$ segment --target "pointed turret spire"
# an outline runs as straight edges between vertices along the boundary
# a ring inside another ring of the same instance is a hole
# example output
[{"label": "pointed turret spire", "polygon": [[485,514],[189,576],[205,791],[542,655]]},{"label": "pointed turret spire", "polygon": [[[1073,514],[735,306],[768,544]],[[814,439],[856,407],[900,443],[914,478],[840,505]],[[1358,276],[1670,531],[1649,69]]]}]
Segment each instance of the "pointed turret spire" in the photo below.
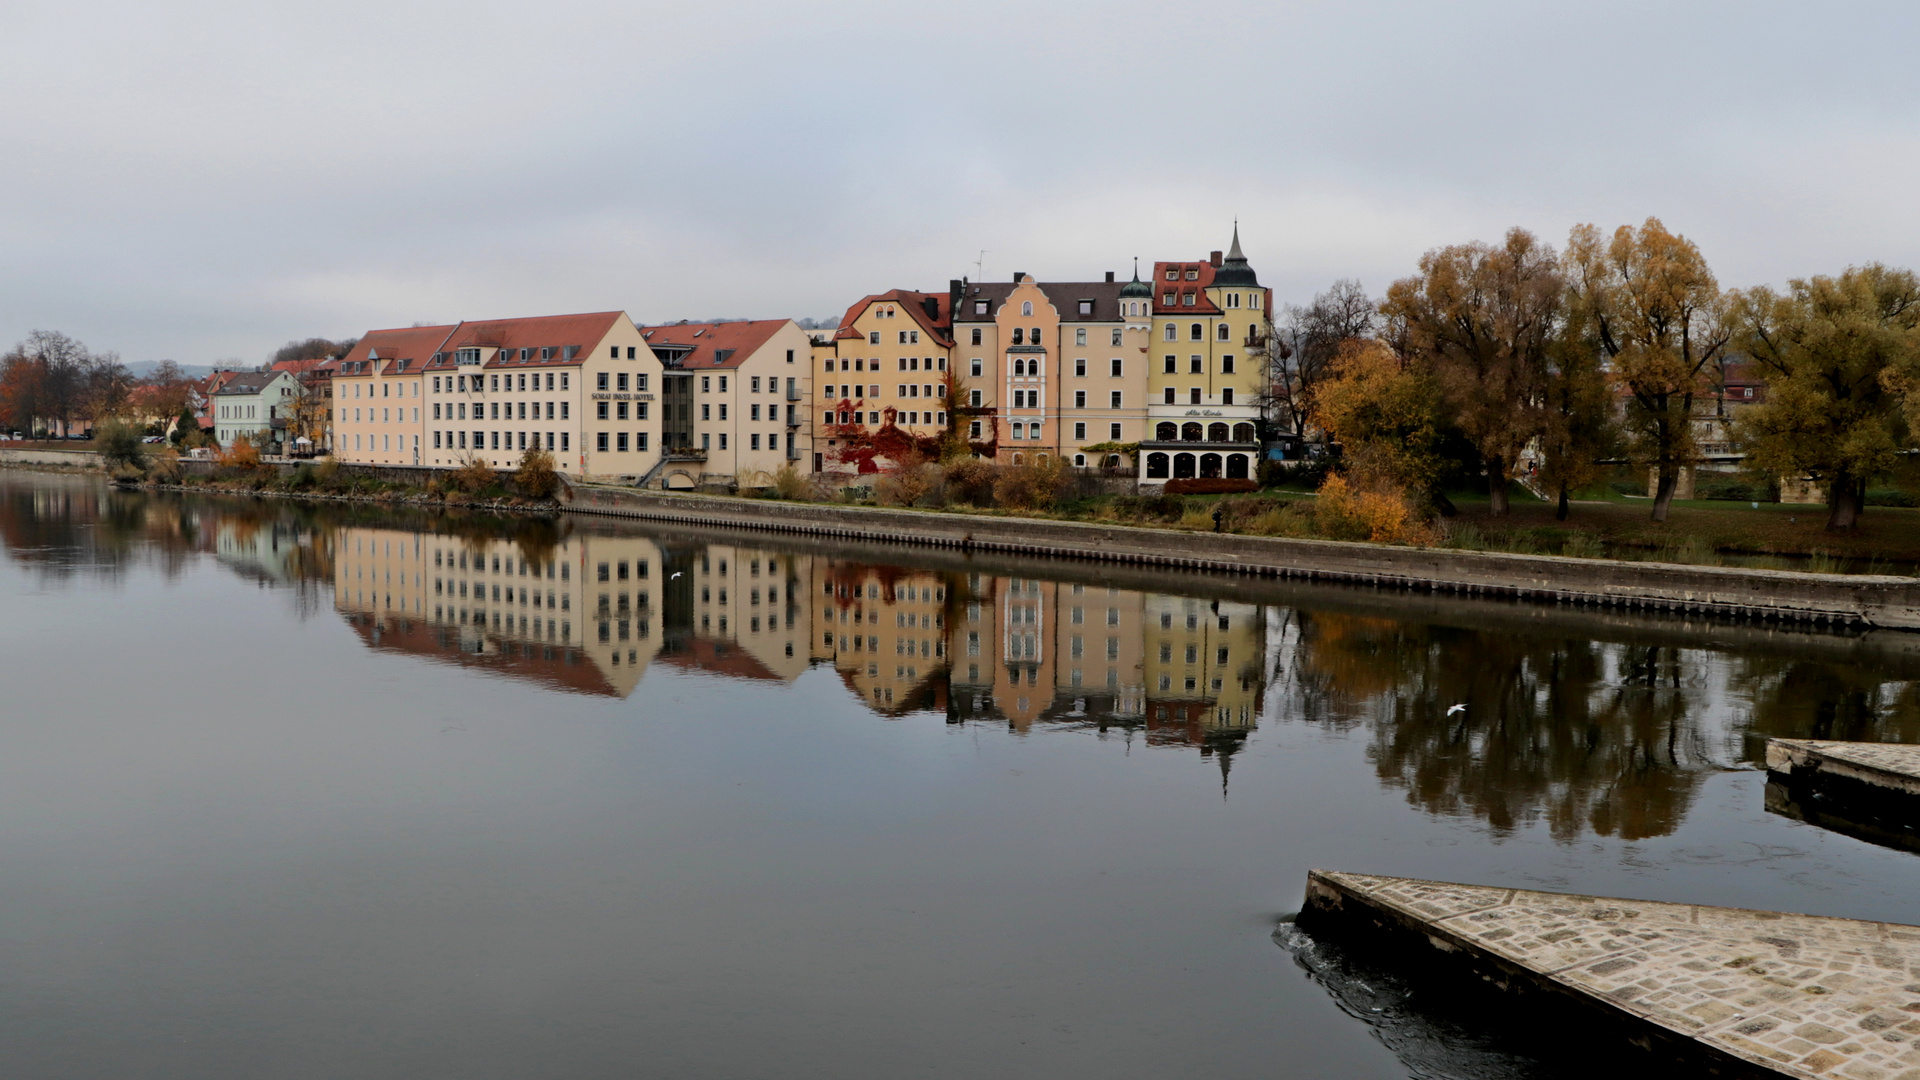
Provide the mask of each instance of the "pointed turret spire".
[{"label": "pointed turret spire", "polygon": [[1229,252],[1214,275],[1213,286],[1258,287],[1257,276],[1250,266],[1241,248],[1236,218],[1234,225],[1232,243]]},{"label": "pointed turret spire", "polygon": [[1244,262],[1245,258],[1241,250],[1237,226],[1237,217],[1234,222],[1232,242],[1226,260]]}]

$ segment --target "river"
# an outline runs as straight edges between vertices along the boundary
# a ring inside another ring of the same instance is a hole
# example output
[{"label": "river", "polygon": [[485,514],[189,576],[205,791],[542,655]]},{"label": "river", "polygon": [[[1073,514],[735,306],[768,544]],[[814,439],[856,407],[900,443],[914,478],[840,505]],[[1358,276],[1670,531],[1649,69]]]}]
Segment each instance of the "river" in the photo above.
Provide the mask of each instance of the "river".
[{"label": "river", "polygon": [[1920,635],[1841,635],[1372,593],[1364,590],[600,522],[118,491],[83,476],[0,472],[0,1032],[0,1074],[22,1077],[1548,1077],[1592,1067],[1584,1047],[1540,1045],[1291,930],[1310,867],[1920,923],[1920,858],[1767,812],[1761,763],[1766,736],[1920,741]]}]

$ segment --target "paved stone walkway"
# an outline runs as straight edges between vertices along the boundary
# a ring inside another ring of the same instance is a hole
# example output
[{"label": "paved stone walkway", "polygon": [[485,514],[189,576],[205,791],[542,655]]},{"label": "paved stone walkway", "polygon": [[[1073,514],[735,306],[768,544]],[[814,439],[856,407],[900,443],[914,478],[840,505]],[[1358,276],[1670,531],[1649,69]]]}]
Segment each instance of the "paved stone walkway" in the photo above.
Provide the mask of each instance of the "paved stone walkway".
[{"label": "paved stone walkway", "polygon": [[1805,769],[1834,772],[1902,791],[1920,793],[1920,745],[1890,743],[1852,742],[1787,739],[1769,739],[1766,762],[1771,771],[1790,774]]},{"label": "paved stone walkway", "polygon": [[1874,1080],[1920,1080],[1920,927],[1747,910],[1616,899],[1322,871],[1310,874],[1309,903],[1333,894],[1375,907],[1454,946],[1501,958],[1644,1021],[1788,1076]]}]

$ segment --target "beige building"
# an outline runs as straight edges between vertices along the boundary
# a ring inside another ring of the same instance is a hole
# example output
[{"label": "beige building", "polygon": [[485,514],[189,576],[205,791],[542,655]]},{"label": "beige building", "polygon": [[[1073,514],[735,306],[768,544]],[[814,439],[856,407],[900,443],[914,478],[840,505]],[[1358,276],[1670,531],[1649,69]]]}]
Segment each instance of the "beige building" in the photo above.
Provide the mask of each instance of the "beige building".
[{"label": "beige building", "polygon": [[946,710],[950,632],[947,612],[949,584],[943,575],[931,572],[903,572],[894,568],[828,559],[816,559],[808,612],[816,619],[813,660],[833,665],[851,692],[882,716],[896,717],[915,711]]},{"label": "beige building", "polygon": [[1110,272],[1102,282],[1041,283],[1022,273],[1010,284],[963,283],[953,322],[955,353],[966,387],[970,440],[991,445],[998,461],[1019,464],[1029,456],[1060,455],[1077,467],[1117,466],[1126,462],[1114,452],[1088,449],[1102,444],[1135,442],[1145,437],[1147,408],[1146,352],[1151,331],[1150,299],[1143,282],[1118,283]]},{"label": "beige building", "polygon": [[655,482],[670,488],[690,488],[702,483],[733,483],[759,487],[790,462],[803,471],[811,471],[811,338],[791,319],[717,323],[679,323],[644,327],[640,332],[662,364],[664,383],[683,382],[665,403],[655,407],[661,441],[687,452],[667,462]]},{"label": "beige building", "polygon": [[368,331],[347,355],[331,367],[333,454],[338,461],[366,464],[419,465],[427,463],[422,455],[426,426],[422,419],[428,407],[422,379],[423,372],[454,329],[454,325]]}]

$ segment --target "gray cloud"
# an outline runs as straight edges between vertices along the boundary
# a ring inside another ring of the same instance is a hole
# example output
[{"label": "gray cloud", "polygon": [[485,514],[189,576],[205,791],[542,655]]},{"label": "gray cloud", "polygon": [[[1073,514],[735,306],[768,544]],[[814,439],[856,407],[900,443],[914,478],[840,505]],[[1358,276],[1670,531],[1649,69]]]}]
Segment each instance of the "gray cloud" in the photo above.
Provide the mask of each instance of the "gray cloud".
[{"label": "gray cloud", "polygon": [[27,2],[0,12],[0,343],[49,326],[135,359],[260,358],[285,339],[430,320],[623,307],[642,320],[715,314],[819,316],[879,288],[940,286],[984,256],[985,275],[1084,276],[1222,247],[1235,215],[1257,269],[1291,302],[1348,275],[1378,290],[1431,247],[1525,225],[1556,241],[1580,220],[1610,226],[1656,215],[1700,241],[1725,285],[1773,282],[1869,260],[1920,265],[1909,180],[1917,157],[1913,11],[1904,5],[1405,3],[970,5],[962,9],[871,4],[344,3],[273,5],[181,1],[168,4]]}]

